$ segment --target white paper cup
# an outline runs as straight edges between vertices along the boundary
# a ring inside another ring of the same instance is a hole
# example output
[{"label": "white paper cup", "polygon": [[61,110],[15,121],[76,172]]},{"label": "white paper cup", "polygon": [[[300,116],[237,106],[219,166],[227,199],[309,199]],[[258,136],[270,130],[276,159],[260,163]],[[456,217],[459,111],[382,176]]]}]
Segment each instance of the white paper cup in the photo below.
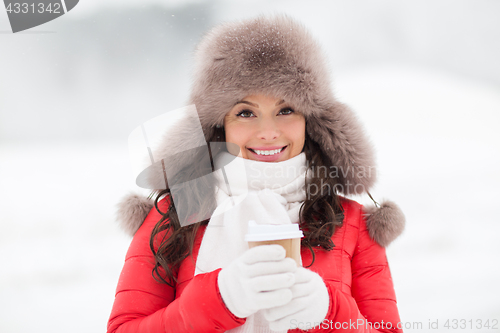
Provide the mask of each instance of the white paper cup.
[{"label": "white paper cup", "polygon": [[265,225],[259,225],[254,220],[250,220],[248,224],[248,231],[245,237],[245,241],[247,241],[250,248],[261,245],[277,244],[283,246],[286,251],[286,256],[296,260],[297,266],[301,266],[300,241],[303,234],[298,224],[274,225],[267,224]]}]

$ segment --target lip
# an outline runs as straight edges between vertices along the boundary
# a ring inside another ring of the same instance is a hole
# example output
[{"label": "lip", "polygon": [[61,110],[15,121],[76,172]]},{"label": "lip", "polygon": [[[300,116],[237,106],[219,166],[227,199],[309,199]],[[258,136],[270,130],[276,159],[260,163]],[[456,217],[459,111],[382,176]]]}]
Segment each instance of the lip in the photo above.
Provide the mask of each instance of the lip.
[{"label": "lip", "polygon": [[246,147],[254,150],[271,150],[280,149],[286,146],[286,145],[284,146],[270,146],[254,147]]},{"label": "lip", "polygon": [[[261,148],[247,148],[247,150],[253,155],[256,160],[261,161],[268,162],[272,162],[276,161],[281,158],[281,157],[288,147],[288,145],[286,146],[265,147],[265,149]],[[270,150],[279,149],[282,148],[284,149],[280,152],[276,154],[272,155],[260,155],[256,153],[249,149],[266,150]]]}]

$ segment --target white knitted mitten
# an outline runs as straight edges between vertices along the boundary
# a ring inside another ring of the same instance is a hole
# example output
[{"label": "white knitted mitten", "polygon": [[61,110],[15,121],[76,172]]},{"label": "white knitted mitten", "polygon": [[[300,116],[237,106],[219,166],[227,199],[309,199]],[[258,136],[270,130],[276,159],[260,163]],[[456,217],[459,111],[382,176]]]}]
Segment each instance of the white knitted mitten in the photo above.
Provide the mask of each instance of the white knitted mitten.
[{"label": "white knitted mitten", "polygon": [[279,245],[263,245],[249,249],[219,272],[218,281],[219,291],[226,306],[236,317],[245,318],[258,311],[258,310],[281,306],[290,302],[292,298],[292,292],[290,288],[295,284],[295,277],[294,273],[297,269],[295,261],[290,258],[285,258],[286,253],[283,247]]},{"label": "white knitted mitten", "polygon": [[293,296],[292,300],[288,303],[284,305],[264,310],[264,316],[270,323],[270,328],[276,331],[291,329],[292,324],[296,327],[300,325],[314,324],[310,326],[319,324],[324,320],[328,312],[330,299],[326,286],[321,276],[314,272],[302,267],[298,267],[295,273],[295,283],[291,288]]}]

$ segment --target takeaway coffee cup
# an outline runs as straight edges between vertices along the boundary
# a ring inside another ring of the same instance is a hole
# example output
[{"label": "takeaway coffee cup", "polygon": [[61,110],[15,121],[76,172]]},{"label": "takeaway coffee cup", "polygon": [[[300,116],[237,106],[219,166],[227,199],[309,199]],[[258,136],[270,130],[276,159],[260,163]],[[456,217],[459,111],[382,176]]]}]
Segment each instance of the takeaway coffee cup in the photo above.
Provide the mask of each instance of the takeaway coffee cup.
[{"label": "takeaway coffee cup", "polygon": [[257,224],[254,220],[250,220],[248,224],[248,231],[245,237],[245,241],[247,241],[250,248],[261,245],[277,244],[283,246],[286,251],[286,256],[296,260],[297,266],[301,266],[300,241],[303,234],[298,224],[273,225],[267,224],[263,225]]}]

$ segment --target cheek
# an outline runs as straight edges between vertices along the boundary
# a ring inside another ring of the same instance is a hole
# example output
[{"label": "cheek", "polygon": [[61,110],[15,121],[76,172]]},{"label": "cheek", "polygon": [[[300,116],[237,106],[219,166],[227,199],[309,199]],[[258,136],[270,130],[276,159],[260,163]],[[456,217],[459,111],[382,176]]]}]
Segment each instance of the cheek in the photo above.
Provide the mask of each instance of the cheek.
[{"label": "cheek", "polygon": [[293,126],[290,127],[290,131],[291,137],[293,142],[296,147],[294,148],[300,150],[301,152],[305,139],[305,120],[302,119],[301,121],[294,122]]},{"label": "cheek", "polygon": [[243,142],[246,135],[244,126],[238,126],[238,124],[228,124],[226,128],[225,129],[226,140],[227,142],[231,142],[239,145]]},{"label": "cheek", "polygon": [[226,142],[232,143],[238,146],[238,151],[233,150],[236,148],[234,145],[227,147],[233,155],[237,155],[246,158],[246,149],[245,147],[249,141],[251,136],[251,132],[248,127],[241,124],[234,123],[230,123],[225,126],[225,130]]}]

